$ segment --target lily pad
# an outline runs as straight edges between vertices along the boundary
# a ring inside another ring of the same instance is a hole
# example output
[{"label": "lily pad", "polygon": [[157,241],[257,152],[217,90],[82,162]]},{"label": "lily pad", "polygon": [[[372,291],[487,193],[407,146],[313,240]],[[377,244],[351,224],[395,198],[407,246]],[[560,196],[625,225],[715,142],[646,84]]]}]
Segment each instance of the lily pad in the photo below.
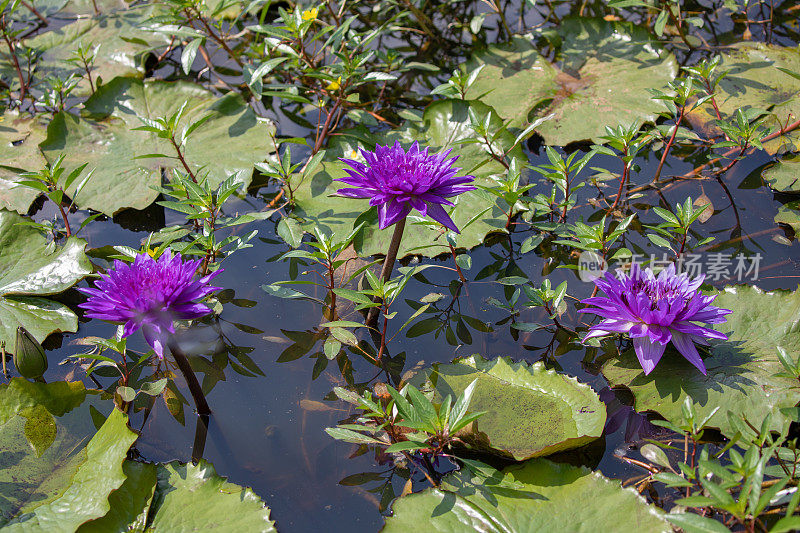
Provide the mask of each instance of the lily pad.
[{"label": "lily pad", "polygon": [[554,463],[544,459],[533,459],[523,464],[511,466],[486,478],[478,477],[465,468],[444,478],[441,488],[430,488],[394,501],[392,517],[387,518],[383,533],[418,531],[449,533],[457,531],[478,531],[490,533],[527,533],[549,531],[651,533],[673,531],[658,508],[646,503],[643,498],[630,488],[621,488],[620,484],[586,468]]},{"label": "lily pad", "polygon": [[34,228],[18,225],[25,219],[12,211],[0,210],[0,308],[0,342],[5,342],[7,350],[13,350],[17,325],[23,325],[40,343],[53,331],[77,331],[77,317],[66,305],[41,297],[64,291],[92,272],[92,267],[84,252],[86,241],[73,237],[69,238],[61,248],[49,253],[45,246],[45,238]]},{"label": "lily pad", "polygon": [[579,447],[600,437],[606,421],[606,408],[592,388],[571,377],[549,370],[540,362],[530,365],[524,362],[513,363],[510,358],[484,359],[477,354],[469,357],[457,359],[451,364],[435,364],[415,375],[410,382],[422,390],[434,390],[439,403],[448,393],[455,398],[474,380],[478,379],[469,411],[486,411],[461,438],[473,449],[523,460]]},{"label": "lily pad", "polygon": [[796,193],[800,192],[800,154],[793,154],[782,157],[775,165],[766,168],[762,173],[762,177],[767,184],[775,191],[789,193]]},{"label": "lily pad", "polygon": [[[25,45],[42,55],[36,64],[38,77],[51,76],[64,78],[71,72],[81,73],[75,64],[66,61],[78,46],[100,46],[91,71],[95,88],[99,85],[98,78],[107,83],[117,76],[126,76],[143,77],[145,72],[143,54],[155,48],[169,45],[169,38],[164,34],[143,29],[138,26],[154,11],[152,7],[132,9],[111,15],[94,16],[80,19],[59,29],[43,33],[25,41]],[[77,93],[86,95],[91,94],[91,87],[85,78],[78,86]]]},{"label": "lily pad", "polygon": [[[761,43],[739,43],[730,50],[721,54],[722,60],[717,69],[718,73],[728,71],[715,92],[715,100],[723,117],[732,115],[738,108],[754,108],[773,111],[776,116],[764,124],[774,131],[787,123],[787,117],[800,115],[800,81],[777,68],[784,68],[800,73],[800,48],[789,48]],[[696,128],[700,128],[710,133],[722,134],[713,122],[717,119],[713,109],[708,106],[702,106],[689,114],[688,118]],[[782,150],[797,148],[798,135],[794,133],[765,144],[765,149],[772,154]]]},{"label": "lily pad", "polygon": [[478,99],[494,108],[503,119],[510,120],[511,127],[523,127],[528,121],[529,112],[556,96],[561,88],[557,80],[560,71],[538,52],[533,43],[526,39],[517,37],[509,43],[493,45],[476,53],[466,65],[467,71],[471,72],[482,65],[482,70],[466,93],[467,99]]},{"label": "lily pad", "polygon": [[[459,155],[457,166],[462,167],[462,172],[474,174],[477,184],[490,186],[494,183],[488,176],[505,172],[504,167],[494,160],[480,166],[488,154],[476,144],[459,145],[458,142],[474,134],[468,112],[473,110],[480,120],[484,120],[492,109],[478,101],[442,100],[433,103],[425,110],[422,122],[406,124],[404,128],[377,137],[360,130],[353,132],[331,150],[329,156],[344,155],[350,158],[358,155],[352,150],[358,146],[373,150],[376,142],[383,144],[401,141],[406,147],[416,140],[433,151],[452,149],[452,155]],[[394,228],[378,229],[377,212],[364,200],[335,197],[336,190],[345,185],[332,180],[345,175],[343,162],[329,161],[322,164],[317,171],[294,186],[293,196],[296,201],[295,215],[303,220],[303,228],[310,232],[314,226],[332,232],[340,239],[352,231],[357,219],[366,223],[360,237],[354,244],[360,256],[386,253]],[[490,194],[480,190],[466,192],[455,199],[456,207],[451,215],[457,227],[464,228],[456,240],[458,247],[471,248],[482,243],[487,233],[505,231],[506,215]],[[411,252],[432,257],[449,250],[443,231],[438,231],[418,224],[407,224],[399,254],[399,258]],[[496,150],[509,150],[515,142],[511,133],[502,136],[496,143]],[[497,114],[492,113],[491,126],[497,128],[502,124]],[[524,158],[518,145],[511,152],[513,157]],[[465,224],[477,214],[479,219],[464,229]]]},{"label": "lily pad", "polygon": [[[144,81],[128,78],[116,78],[97,91],[85,104],[86,116],[82,118],[66,113],[57,114],[48,128],[47,138],[40,146],[49,161],[65,153],[65,167],[75,167],[88,161],[88,168],[97,169],[75,200],[79,207],[93,209],[111,215],[126,207],[143,209],[153,202],[159,194],[151,188],[161,184],[161,168],[184,168],[177,159],[163,157],[140,158],[149,154],[176,155],[170,143],[147,132],[131,130],[144,125],[143,119],[171,116],[186,102],[182,124],[211,116],[192,133],[184,150],[186,159],[191,168],[201,176],[206,174],[213,187],[233,175],[245,186],[250,184],[254,163],[265,159],[275,148],[269,138],[275,127],[268,121],[258,118],[240,96],[232,94],[218,99],[209,91],[195,84],[183,82]],[[72,194],[77,184],[67,192]]]},{"label": "lily pad", "polygon": [[645,376],[632,350],[625,352],[619,360],[609,360],[601,370],[612,386],[626,386],[634,393],[636,411],[654,411],[670,421],[680,423],[682,419],[681,407],[687,396],[693,400],[698,418],[703,418],[717,408],[721,409],[709,420],[709,426],[716,427],[729,436],[736,432],[728,422],[727,411],[743,416],[758,427],[768,414],[772,413],[772,428],[780,432],[788,422],[780,408],[795,406],[800,400],[800,386],[796,380],[775,376],[784,371],[777,357],[777,347],[782,347],[790,354],[800,354],[800,293],[785,291],[765,292],[753,286],[726,287],[717,295],[714,305],[732,310],[726,323],[714,325],[715,329],[729,336],[729,340],[713,342],[704,362],[709,374],[705,376],[670,348],[650,375]]},{"label": "lily pad", "polygon": [[127,461],[124,467],[128,477],[122,487],[111,496],[112,510],[102,518],[83,525],[77,533],[117,531],[141,532],[146,531],[238,531],[270,533],[275,531],[274,522],[269,519],[270,510],[252,490],[229,483],[217,475],[212,465],[201,459],[197,465],[174,462],[163,465],[152,465]]},{"label": "lily pad", "polygon": [[0,120],[0,207],[26,214],[33,200],[41,193],[28,187],[16,187],[16,182],[21,172],[32,171],[43,168],[46,162],[37,145],[45,138],[46,125],[37,119],[20,115],[16,112],[6,111]]},{"label": "lily pad", "polygon": [[485,102],[496,106],[502,117],[517,126],[536,118],[553,114],[552,118],[538,127],[537,131],[550,145],[565,145],[573,141],[588,140],[599,142],[607,126],[638,124],[654,121],[664,106],[652,98],[647,89],[662,87],[675,78],[678,68],[675,57],[660,46],[646,29],[627,23],[587,18],[568,18],[558,27],[562,41],[557,56],[563,63],[561,69],[544,61],[532,47],[517,40],[511,45],[491,48],[475,57],[469,68],[481,63],[487,64],[478,76],[469,94]]},{"label": "lily pad", "polygon": [[787,203],[780,206],[777,213],[774,218],[775,222],[779,224],[784,224],[791,227],[794,231],[796,236],[800,236],[800,201],[795,200]]},{"label": "lily pad", "polygon": [[0,523],[5,531],[74,531],[81,523],[104,515],[109,510],[108,495],[125,481],[121,467],[130,446],[137,437],[127,426],[127,416],[114,409],[96,435],[87,403],[83,403],[88,394],[81,383],[56,382],[51,384],[33,383],[17,378],[0,388],[0,411],[2,415],[0,431],[3,453],[0,459]]}]

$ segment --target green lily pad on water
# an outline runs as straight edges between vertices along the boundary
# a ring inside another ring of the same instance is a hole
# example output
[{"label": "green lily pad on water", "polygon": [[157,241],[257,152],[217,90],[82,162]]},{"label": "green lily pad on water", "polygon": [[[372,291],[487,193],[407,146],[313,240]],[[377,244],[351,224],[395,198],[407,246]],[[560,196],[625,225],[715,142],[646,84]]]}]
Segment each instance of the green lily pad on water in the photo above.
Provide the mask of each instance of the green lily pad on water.
[{"label": "green lily pad on water", "polygon": [[[784,68],[796,72],[800,72],[800,47],[789,48],[761,43],[737,43],[731,50],[721,54],[722,60],[716,71],[729,73],[721,80],[715,93],[715,98],[722,117],[730,116],[739,108],[753,108],[772,111],[775,116],[769,118],[765,125],[772,131],[778,131],[781,126],[794,121],[800,114],[800,80],[780,70]],[[722,134],[715,124],[717,118],[712,109],[703,106],[690,113],[687,117],[694,127],[702,129],[709,133]],[[771,154],[781,151],[798,149],[800,134],[796,131],[764,144],[764,148]]]},{"label": "green lily pad on water", "polygon": [[40,192],[27,187],[16,187],[20,172],[29,171],[34,171],[44,167],[46,161],[39,149],[38,145],[46,136],[46,125],[38,119],[20,115],[16,112],[6,111],[0,120],[0,207],[18,212],[22,214],[26,213]]},{"label": "green lily pad on water", "polygon": [[774,221],[778,224],[783,224],[791,227],[795,233],[795,237],[800,236],[800,201],[794,200],[780,206],[777,213],[774,218]]},{"label": "green lily pad on water", "polygon": [[[99,86],[98,79],[105,83],[111,82],[117,76],[143,77],[145,72],[143,54],[158,47],[169,45],[170,40],[167,35],[143,29],[139,27],[155,10],[151,7],[140,7],[109,15],[94,16],[81,19],[55,30],[43,33],[25,41],[25,45],[42,55],[36,63],[37,73],[40,77],[53,76],[64,79],[72,72],[82,74],[76,65],[67,61],[79,45],[92,47],[100,45],[91,71],[95,88]],[[85,78],[78,84],[77,93],[84,95],[91,95],[91,87]]]},{"label": "green lily pad on water", "polygon": [[73,531],[83,522],[103,516],[109,509],[108,496],[124,482],[122,466],[128,450],[137,435],[127,427],[127,417],[114,408],[96,435],[89,409],[92,402],[85,403],[87,392],[81,383],[54,382],[49,384],[28,382],[16,377],[7,385],[0,386],[0,440],[3,452],[0,456],[0,523],[5,531]]},{"label": "green lily pad on water", "polygon": [[513,363],[510,358],[484,359],[477,354],[469,357],[457,359],[451,364],[435,364],[412,377],[409,382],[422,390],[434,390],[439,403],[448,393],[455,398],[474,380],[478,379],[469,408],[470,412],[486,411],[461,438],[473,449],[522,460],[580,447],[600,437],[606,421],[606,408],[592,388],[574,378],[546,369],[541,362],[530,365],[524,362]]},{"label": "green lily pad on water", "polygon": [[64,291],[92,272],[92,267],[84,252],[86,241],[74,237],[68,238],[64,246],[48,253],[44,237],[33,227],[17,225],[25,219],[16,213],[0,209],[0,310],[0,343],[4,342],[8,351],[13,351],[17,326],[24,326],[40,343],[53,331],[77,331],[77,317],[68,306],[43,297]]},{"label": "green lily pad on water", "polygon": [[510,120],[510,126],[520,128],[524,127],[528,122],[528,114],[534,109],[555,97],[562,87],[557,81],[560,71],[538,52],[536,48],[529,40],[518,37],[509,43],[493,45],[475,54],[466,65],[467,72],[471,72],[482,65],[482,70],[465,94],[468,99],[478,99],[494,108],[504,120]]},{"label": "green lily pad on water", "polygon": [[797,380],[775,376],[784,370],[777,357],[777,347],[781,347],[794,357],[800,354],[800,292],[779,291],[765,292],[753,286],[726,287],[717,297],[713,305],[732,310],[726,323],[713,326],[730,337],[727,341],[713,341],[709,356],[703,359],[709,373],[705,376],[670,347],[650,375],[645,376],[632,350],[625,352],[620,359],[610,360],[603,365],[602,372],[612,386],[625,386],[633,392],[636,411],[654,411],[673,423],[680,423],[682,419],[682,405],[688,396],[694,403],[698,418],[703,419],[715,409],[720,408],[707,424],[730,436],[736,432],[727,419],[728,410],[743,416],[758,428],[768,413],[772,415],[772,429],[781,432],[788,421],[781,412],[781,408],[795,406],[800,400],[800,385]]},{"label": "green lily pad on water", "polygon": [[[505,168],[494,160],[481,165],[488,155],[480,146],[473,144],[462,145],[457,142],[474,134],[468,112],[473,110],[481,121],[493,110],[479,101],[442,100],[433,103],[424,111],[422,123],[408,124],[403,128],[378,137],[361,131],[354,132],[329,151],[328,159],[338,156],[354,157],[353,149],[359,146],[374,151],[376,141],[383,145],[399,141],[407,148],[414,140],[430,148],[432,152],[452,148],[452,156],[459,156],[456,165],[462,169],[461,173],[475,175],[477,184],[492,186],[494,182],[488,176],[505,172]],[[303,220],[302,227],[309,232],[316,226],[343,239],[361,220],[366,222],[361,235],[354,243],[357,253],[362,256],[386,253],[394,228],[378,229],[377,211],[369,206],[368,201],[334,196],[337,190],[345,185],[333,179],[345,176],[345,164],[339,161],[326,161],[312,174],[293,187],[293,196],[297,204],[293,214]],[[458,247],[471,248],[483,243],[485,236],[491,232],[505,232],[506,216],[493,195],[477,189],[451,199],[457,204],[450,217],[463,232],[455,238]],[[405,230],[398,257],[411,253],[432,257],[449,250],[444,232],[409,223]],[[511,150],[512,156],[521,159],[523,155],[519,146],[513,147],[515,138],[508,132],[496,142],[496,150]],[[492,113],[491,124],[494,129],[502,124],[496,113]],[[477,214],[479,219],[467,227],[463,227]]]},{"label": "green lily pad on water", "polygon": [[647,88],[659,89],[675,78],[678,68],[674,56],[661,48],[646,29],[631,24],[584,18],[568,18],[558,27],[562,42],[556,57],[564,62],[560,69],[541,58],[532,45],[517,39],[513,44],[493,47],[477,54],[467,66],[471,69],[480,64],[485,64],[468,95],[495,106],[502,118],[519,127],[539,117],[554,115],[535,130],[551,145],[565,145],[574,141],[589,140],[600,142],[600,137],[606,134],[605,126],[639,124],[654,121],[663,105],[650,97]]},{"label": "green lily pad on water", "polygon": [[[117,78],[104,86],[85,102],[86,116],[81,118],[67,113],[58,113],[48,127],[47,138],[40,146],[45,156],[52,161],[62,153],[66,155],[65,166],[71,168],[88,162],[88,169],[96,169],[75,200],[78,207],[95,209],[110,216],[124,208],[144,209],[157,198],[158,192],[152,189],[161,184],[161,169],[184,168],[177,159],[164,157],[140,158],[149,154],[176,155],[169,141],[144,131],[132,131],[145,124],[142,120],[173,115],[186,102],[181,125],[211,116],[193,132],[183,150],[189,166],[201,177],[207,173],[211,185],[215,187],[232,175],[245,186],[249,185],[255,163],[265,159],[275,150],[269,136],[275,127],[269,122],[257,117],[240,96],[232,94],[219,98],[198,85],[186,82],[144,81],[128,78]],[[75,184],[67,193],[74,193]]]},{"label": "green lily pad on water", "polygon": [[466,531],[479,531],[489,533],[524,533],[566,531],[581,533],[599,532],[652,533],[673,531],[659,509],[646,503],[643,498],[630,488],[623,489],[618,481],[612,481],[586,468],[554,463],[544,459],[533,459],[520,465],[514,465],[488,477],[478,477],[465,468],[446,477],[439,488],[430,488],[394,501],[392,517],[387,518],[383,533],[402,533],[419,530],[434,533],[446,533]]},{"label": "green lily pad on water", "polygon": [[765,182],[775,191],[789,193],[800,193],[800,154],[791,154],[783,157],[773,165],[765,169],[761,175]]},{"label": "green lily pad on water", "polygon": [[251,489],[229,483],[217,474],[210,463],[200,459],[197,465],[174,462],[163,465],[154,465],[127,461],[123,467],[128,477],[121,488],[110,497],[112,508],[106,516],[83,525],[77,533],[104,533],[110,531],[213,531],[226,532],[233,531],[267,533],[275,532],[274,522],[269,519],[270,510]]}]

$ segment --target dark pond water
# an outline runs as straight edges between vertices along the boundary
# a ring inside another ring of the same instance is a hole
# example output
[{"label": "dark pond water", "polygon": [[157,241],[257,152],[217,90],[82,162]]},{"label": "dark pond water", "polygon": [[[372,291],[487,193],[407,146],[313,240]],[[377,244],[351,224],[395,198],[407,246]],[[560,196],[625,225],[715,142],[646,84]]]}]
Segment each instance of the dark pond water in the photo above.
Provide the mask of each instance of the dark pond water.
[{"label": "dark pond water", "polygon": [[[224,262],[225,271],[215,281],[235,294],[213,327],[201,327],[182,336],[186,352],[206,355],[217,363],[216,384],[207,396],[213,411],[204,441],[196,442],[197,418],[187,405],[184,424],[176,420],[159,399],[146,420],[141,412],[131,418],[131,426],[142,430],[135,450],[147,461],[189,460],[201,454],[232,482],[252,487],[272,509],[272,516],[283,533],[313,531],[375,531],[382,525],[386,498],[401,491],[406,480],[392,473],[390,457],[376,457],[372,451],[358,455],[356,446],[332,440],[323,430],[350,415],[340,402],[330,401],[332,388],[345,382],[337,361],[326,362],[320,342],[304,352],[291,347],[297,340],[301,345],[324,319],[316,304],[270,297],[259,288],[262,284],[289,279],[289,263],[270,261],[290,248],[276,238],[277,215],[271,220],[252,224],[262,238]],[[605,436],[586,448],[553,458],[598,469],[606,475],[625,480],[641,473],[615,456],[648,434],[648,425],[631,413],[629,395],[610,390],[596,366],[584,364],[585,350],[564,346],[548,332],[512,334],[506,313],[486,303],[491,296],[503,300],[504,287],[487,279],[476,280],[477,274],[501,258],[504,269],[513,263],[537,285],[546,276],[556,285],[568,279],[570,295],[580,299],[590,295],[594,285],[582,282],[572,270],[551,268],[564,259],[519,253],[520,245],[531,232],[520,229],[507,238],[490,238],[487,244],[471,251],[472,267],[466,274],[469,281],[452,301],[449,296],[440,302],[442,321],[463,314],[490,325],[492,330],[484,333],[469,326],[455,347],[441,333],[409,338],[402,332],[389,345],[390,354],[405,353],[404,371],[434,362],[446,362],[457,356],[478,353],[487,358],[506,356],[530,362],[541,360],[590,385],[609,404],[609,424]],[[658,191],[648,190],[628,206],[641,223],[659,223],[649,206],[672,206],[690,196],[708,195],[714,207],[714,215],[697,229],[702,236],[715,236],[715,241],[703,248],[704,258],[716,251],[734,255],[740,252],[762,254],[758,280],[742,280],[767,289],[795,289],[799,283],[800,244],[772,220],[783,200],[761,183],[760,170],[771,158],[755,153],[733,167],[722,179],[680,181]],[[142,212],[126,211],[114,220],[98,220],[88,226],[89,248],[123,244],[138,247],[151,230],[183,222],[182,215],[154,206]],[[50,380],[82,377],[84,372],[70,364],[58,365],[65,357],[84,350],[73,341],[88,335],[111,336],[114,327],[95,320],[81,323],[80,332],[49,340]],[[448,295],[453,273],[435,268],[425,272],[429,283],[412,280],[402,297],[414,301],[433,291]],[[273,189],[265,188],[231,204],[229,211],[263,210]],[[570,213],[569,221],[595,219],[596,213],[587,200],[597,194],[597,188],[587,185],[579,194],[581,207]],[[357,356],[350,356],[355,383],[367,383],[377,377],[377,367]],[[633,176],[632,186],[648,183],[659,161],[640,159],[641,171]],[[663,175],[681,175],[695,166],[677,157],[669,158]],[[634,231],[628,234],[629,243],[659,257],[663,252]],[[233,359],[224,355],[224,343],[229,351],[244,350],[253,364],[246,368],[232,365]],[[306,136],[306,132],[276,114],[281,134]],[[560,322],[573,329],[583,320],[571,304]],[[517,321],[534,322],[546,320],[545,314],[524,309]],[[591,164],[618,171],[618,161],[597,156]],[[538,184],[530,193],[549,192],[550,187],[533,174],[528,177]],[[542,153],[527,152],[533,164],[546,163]],[[67,303],[78,304],[79,295],[73,291],[62,296]],[[133,336],[129,347],[145,350],[142,338]],[[411,315],[412,308],[401,301],[396,308],[402,315]],[[722,278],[708,281],[718,288],[737,280]],[[451,257],[421,260],[451,266]],[[525,21],[529,26],[542,22],[532,13]],[[44,208],[35,218],[51,218],[53,213]],[[414,490],[424,488],[424,479],[418,479]]]},{"label": "dark pond water", "polygon": [[[344,382],[335,360],[313,379],[322,344],[316,345],[306,354],[283,352],[323,321],[320,308],[312,303],[271,298],[259,288],[261,284],[289,278],[288,263],[268,261],[288,249],[287,245],[274,242],[276,220],[257,223],[261,240],[227,260],[217,283],[235,293],[235,301],[227,303],[217,325],[227,344],[245,349],[264,375],[242,375],[229,365],[208,397],[213,410],[202,455],[233,482],[252,487],[269,505],[282,531],[375,531],[383,521],[379,503],[389,483],[399,495],[406,479],[391,475],[391,462],[370,452],[354,457],[357,446],[332,440],[322,430],[349,416],[340,403],[327,400],[333,387]],[[508,315],[485,302],[490,296],[503,300],[503,286],[486,280],[474,281],[476,274],[496,260],[491,254],[508,257],[507,241],[472,249],[473,268],[466,274],[470,280],[452,305],[451,315],[461,313],[493,326],[487,334],[469,327],[470,341],[452,347],[442,334],[408,338],[401,333],[389,345],[392,354],[406,352],[405,371],[418,365],[451,360],[455,356],[479,353],[488,358],[506,356],[530,362],[541,360],[591,385],[609,405],[609,426],[604,437],[587,448],[555,458],[596,468],[608,476],[625,480],[641,473],[614,456],[643,437],[636,429],[642,420],[629,414],[627,394],[610,392],[599,370],[583,363],[585,352],[579,349],[561,354],[550,333],[521,333],[515,341],[508,323],[496,325]],[[657,223],[657,218],[644,207],[666,201],[669,205],[704,193],[711,199],[716,212],[699,230],[716,238],[704,253],[758,251],[762,257],[757,285],[765,289],[797,287],[800,246],[772,221],[781,202],[769,188],[761,185],[759,171],[769,158],[755,154],[733,167],[723,180],[685,181],[634,200],[642,223]],[[196,419],[187,405],[184,425],[175,420],[160,400],[145,422],[140,414],[132,418],[132,426],[143,430],[135,448],[141,456],[151,461],[191,460],[195,443]],[[86,236],[90,247],[125,244],[137,247],[150,230],[181,221],[178,216],[154,206],[145,212],[125,213],[120,219],[92,223]],[[49,380],[83,373],[70,365],[56,366],[65,357],[83,349],[70,343],[80,336],[113,334],[113,326],[94,321],[82,323],[78,334],[64,335],[59,348],[50,351]],[[550,260],[532,253],[519,257],[519,246],[529,233],[522,230],[511,235],[515,264],[538,285]],[[430,284],[412,281],[403,297],[414,301],[431,292],[449,294],[450,272],[436,269],[425,271]],[[182,339],[188,350],[211,356],[219,337],[210,327],[187,332]],[[570,270],[556,269],[546,275],[555,284],[568,279],[570,295],[583,299],[593,290]],[[375,377],[378,370],[364,359],[350,357],[355,382],[366,382]],[[263,208],[267,203],[255,193],[231,207],[240,211]],[[669,173],[681,174],[693,166],[675,157],[669,161]],[[633,185],[645,183],[656,165],[645,161]],[[571,305],[561,321],[570,328],[581,322]],[[571,220],[591,217],[595,210],[587,204],[571,215]],[[526,309],[517,320],[530,322],[543,321],[544,316]],[[635,244],[660,257],[662,251],[640,238]],[[145,349],[143,341],[134,335],[131,347]],[[403,302],[396,308],[409,316],[413,311]],[[711,281],[716,287],[732,283],[735,279]],[[450,265],[447,257],[423,261]],[[596,193],[586,186],[582,201]],[[541,163],[541,156],[530,154],[532,161]],[[596,161],[613,168],[614,161]]]}]

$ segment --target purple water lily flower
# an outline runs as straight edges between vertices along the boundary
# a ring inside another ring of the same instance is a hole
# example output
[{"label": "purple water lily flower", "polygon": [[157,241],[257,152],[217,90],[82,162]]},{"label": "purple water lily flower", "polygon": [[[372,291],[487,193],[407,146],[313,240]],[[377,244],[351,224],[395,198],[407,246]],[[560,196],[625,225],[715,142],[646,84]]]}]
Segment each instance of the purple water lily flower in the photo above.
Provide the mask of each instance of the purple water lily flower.
[{"label": "purple water lily flower", "polygon": [[101,275],[94,288],[83,288],[77,289],[89,296],[88,301],[78,306],[87,310],[86,316],[124,325],[122,336],[127,337],[141,328],[147,343],[152,347],[159,358],[163,358],[164,349],[169,333],[175,333],[174,320],[199,318],[211,312],[211,308],[195,301],[205,297],[220,288],[209,286],[209,282],[223,270],[218,270],[206,276],[195,279],[195,273],[203,260],[183,260],[180,254],[173,254],[168,250],[157,260],[146,253],[138,254],[132,264],[115,261],[114,268]]},{"label": "purple water lily flower", "polygon": [[354,160],[339,158],[351,168],[346,168],[347,177],[337,179],[354,188],[338,189],[337,194],[352,198],[370,198],[370,206],[378,206],[379,226],[382,230],[406,217],[413,209],[432,218],[458,234],[458,229],[443,207],[455,205],[448,198],[477,188],[467,184],[474,180],[474,176],[456,176],[460,168],[451,167],[458,157],[448,158],[450,150],[437,154],[428,154],[428,148],[420,150],[419,144],[415,141],[407,153],[397,141],[393,146],[376,145],[375,152],[360,150],[366,164]]},{"label": "purple water lily flower", "polygon": [[628,333],[632,339],[635,352],[645,373],[649,374],[656,366],[670,341],[687,360],[706,375],[706,369],[694,343],[708,345],[708,339],[727,339],[726,335],[697,323],[712,324],[726,322],[725,316],[732,311],[711,305],[716,296],[704,296],[699,289],[705,276],[690,279],[687,273],[677,275],[673,264],[655,276],[650,268],[643,270],[633,263],[629,273],[619,272],[616,278],[609,273],[593,282],[605,293],[606,297],[592,297],[581,301],[591,307],[579,311],[593,313],[605,319],[591,328],[584,340],[616,333]]}]

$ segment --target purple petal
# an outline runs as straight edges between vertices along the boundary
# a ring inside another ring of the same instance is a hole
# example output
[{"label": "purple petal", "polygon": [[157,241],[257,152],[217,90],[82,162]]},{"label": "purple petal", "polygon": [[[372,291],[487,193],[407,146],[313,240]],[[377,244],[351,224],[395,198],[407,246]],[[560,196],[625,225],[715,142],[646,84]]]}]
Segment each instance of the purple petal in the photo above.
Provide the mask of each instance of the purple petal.
[{"label": "purple petal", "polygon": [[633,339],[634,350],[646,376],[651,373],[663,355],[666,345],[657,342],[653,342],[647,337],[641,337]]},{"label": "purple petal", "polygon": [[706,375],[707,373],[704,363],[689,335],[678,332],[673,332],[672,341],[675,346],[682,355],[693,365]]}]

